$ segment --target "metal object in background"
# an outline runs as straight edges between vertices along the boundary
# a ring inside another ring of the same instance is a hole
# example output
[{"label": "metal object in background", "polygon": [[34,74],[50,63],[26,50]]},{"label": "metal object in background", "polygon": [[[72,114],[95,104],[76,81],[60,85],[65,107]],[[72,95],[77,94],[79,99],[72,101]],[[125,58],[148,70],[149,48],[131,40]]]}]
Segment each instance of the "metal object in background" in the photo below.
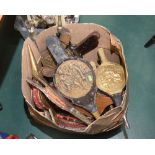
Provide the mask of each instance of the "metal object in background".
[{"label": "metal object in background", "polygon": [[79,21],[79,15],[66,15],[65,18],[66,23],[69,24],[74,23],[78,23]]},{"label": "metal object in background", "polygon": [[155,44],[155,35],[153,36],[152,37],[144,46],[146,48],[150,47],[151,45]]},{"label": "metal object in background", "polygon": [[18,16],[20,15],[16,16],[15,25],[14,23],[14,28],[18,31],[19,31],[23,38],[26,39],[30,34],[27,27],[26,26],[25,22],[26,18],[26,16]]},{"label": "metal object in background", "polygon": [[[48,27],[55,26],[57,23],[57,16],[55,15],[28,15],[22,16],[18,15],[17,17],[16,15],[16,20],[14,26],[15,29],[20,32],[23,38],[26,39],[27,37],[31,37],[31,38],[35,39],[38,34],[45,29],[50,28]],[[75,23],[79,22],[79,16],[71,15],[65,15],[67,16],[62,15],[58,17],[64,18],[63,19],[63,24],[68,24]]]}]

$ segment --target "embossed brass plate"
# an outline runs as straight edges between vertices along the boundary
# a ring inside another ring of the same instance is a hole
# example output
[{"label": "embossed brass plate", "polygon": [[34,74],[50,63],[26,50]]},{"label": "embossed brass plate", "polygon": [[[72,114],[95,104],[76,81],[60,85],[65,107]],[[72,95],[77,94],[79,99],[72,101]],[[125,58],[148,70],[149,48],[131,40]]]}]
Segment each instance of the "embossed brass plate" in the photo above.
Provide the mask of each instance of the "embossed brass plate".
[{"label": "embossed brass plate", "polygon": [[103,49],[104,48],[99,48],[99,55],[102,61],[102,64],[97,68],[96,73],[96,84],[99,89],[112,95],[117,93],[121,92],[125,85],[125,79],[124,70],[122,66],[118,64],[109,62],[105,56]]},{"label": "embossed brass plate", "polygon": [[79,98],[85,96],[91,89],[93,85],[93,81],[94,79],[92,71],[89,66],[85,63],[79,60],[70,60],[63,62],[57,69],[55,76],[55,82],[56,86],[62,94],[66,96],[66,97],[73,98]]}]

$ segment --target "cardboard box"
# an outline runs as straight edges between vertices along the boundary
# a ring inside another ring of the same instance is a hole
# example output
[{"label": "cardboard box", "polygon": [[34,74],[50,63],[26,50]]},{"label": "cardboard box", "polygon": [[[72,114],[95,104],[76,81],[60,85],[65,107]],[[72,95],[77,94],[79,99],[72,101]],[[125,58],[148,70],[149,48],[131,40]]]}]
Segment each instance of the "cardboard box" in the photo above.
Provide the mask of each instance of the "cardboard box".
[{"label": "cardboard box", "polygon": [[[39,62],[41,57],[40,58],[40,53],[45,51],[47,49],[45,41],[47,36],[54,35],[55,35],[56,31],[57,31],[57,27],[55,26],[45,30],[38,35],[36,41],[37,47],[29,38],[25,40],[23,47],[22,54],[22,92],[27,104],[29,108],[30,113],[33,118],[40,123],[59,130],[67,132],[73,132],[87,134],[95,134],[105,132],[111,130],[120,126],[123,122],[123,118],[126,113],[127,109],[128,101],[128,75],[126,63],[122,45],[119,39],[110,32],[109,30],[102,26],[96,24],[90,23],[83,23],[81,24],[70,24],[63,26],[70,30],[72,38],[71,42],[75,44],[77,44],[89,34],[94,31],[98,31],[100,34],[99,44],[98,47],[103,47],[105,50],[106,55],[109,60],[114,62],[118,62],[117,58],[112,56],[109,52],[111,50],[117,50],[120,56],[121,61],[120,62],[124,69],[125,70],[126,86],[123,97],[123,100],[120,106],[114,108],[106,113],[89,125],[83,130],[68,128],[62,128],[58,126],[51,121],[47,119],[39,111],[38,112],[34,106],[31,95],[31,90],[29,85],[26,81],[27,76],[28,77],[32,77],[31,70],[29,55],[27,45],[29,44],[31,47],[37,62]],[[90,55],[89,53],[83,57],[87,59],[89,59],[94,58],[92,59],[97,61],[97,48],[93,50],[92,50]]]}]

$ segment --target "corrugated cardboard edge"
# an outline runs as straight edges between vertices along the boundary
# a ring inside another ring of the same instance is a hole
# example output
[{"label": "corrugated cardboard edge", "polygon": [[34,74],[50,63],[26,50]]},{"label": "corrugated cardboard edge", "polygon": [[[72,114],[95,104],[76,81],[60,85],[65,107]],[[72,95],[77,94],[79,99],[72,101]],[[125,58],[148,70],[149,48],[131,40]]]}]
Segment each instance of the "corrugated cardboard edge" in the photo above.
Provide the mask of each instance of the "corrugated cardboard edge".
[{"label": "corrugated cardboard edge", "polygon": [[[27,68],[30,68],[29,64],[29,58],[27,50],[27,43],[31,44],[32,48],[33,46],[33,51],[38,62],[40,58],[39,54],[40,55],[37,48],[39,48],[39,51],[43,51],[46,50],[45,43],[44,45],[45,40],[43,40],[43,36],[45,37],[44,38],[48,35],[54,34],[56,30],[56,27],[52,27],[44,31],[39,35],[38,36],[36,42],[38,47],[34,47],[35,45],[31,42],[30,38],[25,40],[22,52],[22,92],[25,99],[28,105],[31,110],[31,116],[33,117],[39,122],[48,126],[58,129],[62,131],[73,132],[88,134],[95,134],[111,130],[119,126],[123,121],[123,116],[126,112],[128,103],[127,99],[128,97],[128,86],[127,84],[127,89],[125,91],[123,99],[121,106],[115,108],[109,111],[91,124],[84,130],[80,131],[75,129],[76,130],[71,131],[71,129],[68,129],[60,128],[54,124],[53,123],[53,122],[46,119],[43,115],[39,114],[37,110],[33,107],[30,91],[29,85],[27,84],[25,80],[26,76],[30,76],[31,78],[31,71]],[[110,39],[111,45],[115,46],[119,49],[120,55],[123,61],[123,65],[125,69],[126,75],[126,81],[128,84],[128,75],[126,62],[124,54],[123,47],[119,39],[112,34],[108,29],[102,26],[96,24],[90,23],[84,23],[80,24],[73,24],[65,25],[65,27],[70,29],[72,33],[72,28],[75,27],[80,27],[81,32],[82,31],[89,31],[86,33],[90,33],[90,30],[102,29],[105,31],[107,31],[110,36]],[[77,38],[73,38],[73,42],[77,41],[78,39]],[[80,35],[75,32],[74,35]],[[82,30],[81,27],[85,27]],[[83,38],[85,37],[83,34]],[[81,37],[80,40],[82,39]],[[44,46],[39,46],[42,45]],[[104,47],[107,48],[109,47]],[[25,71],[28,70],[30,71]],[[29,95],[29,100],[28,98]]]}]

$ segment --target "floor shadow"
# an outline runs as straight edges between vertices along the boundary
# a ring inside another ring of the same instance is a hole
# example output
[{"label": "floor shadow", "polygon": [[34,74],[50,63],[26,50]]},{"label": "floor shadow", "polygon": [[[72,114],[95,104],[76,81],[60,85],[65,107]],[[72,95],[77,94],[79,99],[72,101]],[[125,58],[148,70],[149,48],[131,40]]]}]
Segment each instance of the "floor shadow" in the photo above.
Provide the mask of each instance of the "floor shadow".
[{"label": "floor shadow", "polygon": [[34,121],[32,117],[30,115],[28,111],[27,105],[26,104],[24,100],[24,108],[28,118],[29,118],[31,124],[36,127],[43,132],[52,138],[59,139],[107,139],[112,137],[116,135],[121,132],[122,132],[122,131],[121,127],[118,128],[114,130],[108,132],[95,135],[90,135],[76,134],[63,132],[40,124]]},{"label": "floor shadow", "polygon": [[0,87],[3,82],[3,80],[6,74],[8,69],[11,62],[11,60],[14,54],[15,49],[18,44],[19,40],[21,37],[19,33],[14,29],[14,25],[15,17],[17,16],[13,16],[9,15],[11,16],[6,16],[5,15],[4,20],[0,28],[0,75]]}]

